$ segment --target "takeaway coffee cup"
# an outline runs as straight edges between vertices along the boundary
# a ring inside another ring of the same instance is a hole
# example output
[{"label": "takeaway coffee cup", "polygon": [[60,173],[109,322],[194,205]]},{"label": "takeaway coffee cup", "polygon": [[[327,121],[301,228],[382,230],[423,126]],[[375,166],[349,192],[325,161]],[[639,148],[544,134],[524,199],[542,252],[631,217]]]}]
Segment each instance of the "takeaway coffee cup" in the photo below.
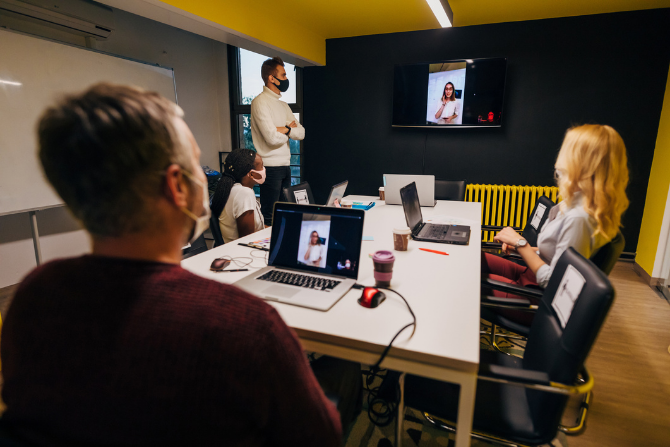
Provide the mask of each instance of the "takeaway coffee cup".
[{"label": "takeaway coffee cup", "polygon": [[392,252],[383,250],[381,251],[377,251],[373,256],[373,260],[374,276],[377,287],[389,288],[392,276],[395,257]]},{"label": "takeaway coffee cup", "polygon": [[353,204],[353,202],[349,200],[345,199],[341,199],[343,200],[340,200],[340,206],[343,208],[352,208]]},{"label": "takeaway coffee cup", "polygon": [[380,200],[385,200],[385,188],[383,187],[379,187],[379,196]]},{"label": "takeaway coffee cup", "polygon": [[407,227],[402,228],[394,228],[393,232],[394,244],[394,249],[398,251],[408,251],[408,245],[411,233],[411,230]]}]

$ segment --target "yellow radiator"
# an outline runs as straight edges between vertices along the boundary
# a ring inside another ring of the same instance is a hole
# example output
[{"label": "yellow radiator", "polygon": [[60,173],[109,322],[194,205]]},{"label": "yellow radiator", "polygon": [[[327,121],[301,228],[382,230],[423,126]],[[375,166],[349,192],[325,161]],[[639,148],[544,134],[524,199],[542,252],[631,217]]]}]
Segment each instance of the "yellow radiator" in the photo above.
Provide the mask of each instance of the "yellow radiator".
[{"label": "yellow radiator", "polygon": [[[465,201],[482,203],[482,225],[508,226],[524,228],[529,214],[535,205],[536,199],[546,194],[556,204],[558,196],[558,187],[547,187],[524,186],[468,184]],[[482,242],[490,242],[496,232],[486,231],[482,233]]]}]

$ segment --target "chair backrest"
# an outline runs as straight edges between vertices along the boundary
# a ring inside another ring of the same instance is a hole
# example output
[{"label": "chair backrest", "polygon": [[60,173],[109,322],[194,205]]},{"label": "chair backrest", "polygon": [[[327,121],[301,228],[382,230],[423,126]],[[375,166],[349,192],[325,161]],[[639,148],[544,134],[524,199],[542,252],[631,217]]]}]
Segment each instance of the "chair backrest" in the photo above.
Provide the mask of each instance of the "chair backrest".
[{"label": "chair backrest", "polygon": [[[535,247],[537,246],[537,239],[539,234],[549,215],[549,211],[555,204],[546,196],[541,196],[537,200],[524,228],[522,235],[528,242],[530,246]],[[535,218],[537,213],[543,213],[541,217],[538,215],[539,220]]]},{"label": "chair backrest", "polygon": [[306,199],[308,204],[316,204],[310,187],[308,182],[303,182],[291,186],[287,188],[283,188],[284,200],[290,203],[298,203],[305,204],[304,200]]},{"label": "chair backrest", "polygon": [[615,237],[615,238],[595,252],[589,259],[603,272],[607,275],[609,275],[620,256],[625,246],[625,238],[620,231]]},{"label": "chair backrest", "polygon": [[191,245],[191,246],[182,250],[182,259],[186,259],[192,256],[202,253],[208,249],[205,241],[204,234],[201,234]]},{"label": "chair backrest", "polygon": [[435,183],[435,200],[442,200],[463,201],[465,200],[466,184],[465,180],[458,181],[436,180]]},{"label": "chair backrest", "polygon": [[[568,248],[559,258],[539,305],[530,330],[523,360],[524,369],[546,372],[552,381],[570,384],[575,382],[613,302],[615,293],[611,284],[606,275],[591,262],[583,257],[572,248]],[[559,424],[567,400],[565,396],[527,389],[527,394],[534,420],[534,424],[540,431],[555,432]],[[565,326],[560,315],[564,315]]]},{"label": "chair backrest", "polygon": [[224,240],[222,236],[220,225],[218,220],[213,214],[210,218],[209,223],[210,231],[214,239],[214,243],[213,247],[217,247],[224,244]]}]

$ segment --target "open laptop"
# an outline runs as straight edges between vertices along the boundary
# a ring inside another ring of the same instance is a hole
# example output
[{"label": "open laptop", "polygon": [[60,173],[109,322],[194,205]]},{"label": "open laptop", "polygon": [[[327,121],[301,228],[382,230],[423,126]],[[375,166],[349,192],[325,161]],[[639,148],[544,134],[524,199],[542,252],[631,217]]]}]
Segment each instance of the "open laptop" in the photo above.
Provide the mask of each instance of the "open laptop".
[{"label": "open laptop", "polygon": [[275,301],[323,311],[327,311],[352,288],[358,277],[364,219],[365,211],[356,209],[327,207],[316,205],[303,205],[277,202],[274,209],[272,233],[267,267],[255,272],[236,282],[235,285],[266,300]]},{"label": "open laptop", "polygon": [[445,225],[424,223],[419,202],[418,195],[415,183],[413,182],[400,189],[402,202],[407,224],[412,232],[412,237],[414,240],[423,241],[464,245],[468,245],[470,236],[470,227],[458,225]]},{"label": "open laptop", "polygon": [[435,194],[435,175],[412,175],[384,174],[383,178],[385,198],[385,204],[390,205],[400,205],[402,202],[399,189],[415,181],[418,195],[420,206],[427,206],[432,207],[436,205]]},{"label": "open laptop", "polygon": [[331,187],[331,190],[327,201],[325,206],[331,206],[331,207],[335,206],[334,203],[335,199],[339,202],[343,198],[348,184],[348,180],[343,181]]}]

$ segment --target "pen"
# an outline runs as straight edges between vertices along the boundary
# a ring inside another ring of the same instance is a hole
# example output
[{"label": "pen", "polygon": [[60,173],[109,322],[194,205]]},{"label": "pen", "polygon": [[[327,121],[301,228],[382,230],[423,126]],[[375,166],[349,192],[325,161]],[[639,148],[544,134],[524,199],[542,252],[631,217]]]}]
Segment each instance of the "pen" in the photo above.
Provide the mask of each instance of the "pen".
[{"label": "pen", "polygon": [[257,246],[249,244],[242,243],[238,243],[238,245],[256,249],[258,250],[269,251],[269,249],[261,246]]},{"label": "pen", "polygon": [[222,270],[219,272],[240,272],[247,271],[250,269],[234,269],[230,270]]},{"label": "pen", "polygon": [[449,255],[448,253],[440,251],[423,248],[420,248],[420,250],[437,254],[445,255]]}]

